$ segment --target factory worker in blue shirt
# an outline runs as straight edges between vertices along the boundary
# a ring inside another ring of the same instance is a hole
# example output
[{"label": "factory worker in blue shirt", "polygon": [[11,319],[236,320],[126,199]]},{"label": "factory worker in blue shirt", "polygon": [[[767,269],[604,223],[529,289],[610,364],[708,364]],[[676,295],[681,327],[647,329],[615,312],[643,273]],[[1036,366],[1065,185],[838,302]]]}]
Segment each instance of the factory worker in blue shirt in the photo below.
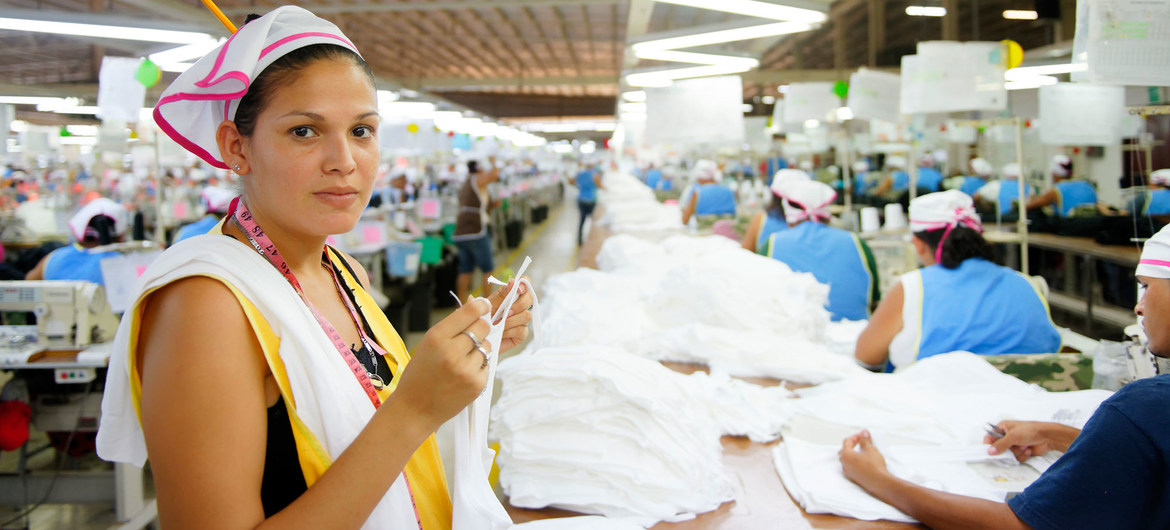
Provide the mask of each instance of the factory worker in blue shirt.
[{"label": "factory worker in blue shirt", "polygon": [[121,241],[127,229],[129,216],[124,207],[107,198],[99,197],[85,204],[69,221],[69,227],[76,239],[75,243],[55,250],[43,258],[26,276],[25,280],[81,280],[104,285],[100,264],[101,260],[109,257],[120,256],[119,252],[102,248],[106,245]]},{"label": "factory worker in blue shirt", "polygon": [[806,172],[793,169],[780,169],[774,176],[770,186],[771,200],[765,211],[759,213],[750,222],[741,243],[742,247],[753,252],[763,253],[772,234],[788,228],[785,212],[782,190],[787,186],[798,181],[807,181],[811,180]]},{"label": "factory worker in blue shirt", "polygon": [[927,357],[954,351],[968,351],[982,355],[1017,353],[1054,353],[1060,351],[1060,336],[1050,317],[1046,300],[1023,275],[1011,269],[992,263],[992,247],[981,237],[982,226],[969,196],[956,189],[920,196],[909,203],[909,218],[915,250],[924,268],[906,274],[887,293],[858,339],[854,354],[859,363],[875,370],[885,369],[888,363],[900,368]]},{"label": "factory worker in blue shirt", "polygon": [[1054,181],[1054,185],[1044,193],[1038,195],[1027,202],[1026,209],[1031,210],[1051,206],[1054,214],[1060,218],[1066,218],[1074,216],[1074,212],[1083,207],[1088,207],[1091,215],[1098,215],[1096,191],[1092,184],[1083,180],[1072,179],[1073,169],[1072,160],[1066,155],[1060,154],[1053,157],[1050,166],[1050,172]]},{"label": "factory worker in blue shirt", "polygon": [[785,202],[784,207],[788,229],[772,234],[768,241],[766,255],[785,263],[794,271],[812,273],[820,283],[830,285],[827,307],[834,321],[843,319],[862,320],[868,318],[870,305],[876,298],[877,274],[873,258],[867,246],[854,233],[824,224],[831,218],[826,207],[836,198],[836,193],[829,185],[816,181],[807,180],[803,181],[796,180],[781,189]]},{"label": "factory worker in blue shirt", "polygon": [[[1023,177],[1020,165],[1016,163],[1009,163],[1002,168],[1000,179],[992,181],[977,190],[973,197],[976,201],[981,203],[983,209],[995,212],[997,207],[1000,215],[1005,215],[1011,212],[1016,203],[1020,200],[1019,195],[1019,179]],[[1025,184],[1025,200],[1035,192],[1030,185]]]},{"label": "factory worker in blue shirt", "polygon": [[685,202],[682,212],[682,224],[687,224],[693,216],[734,216],[736,212],[735,194],[730,188],[718,183],[722,176],[721,172],[715,162],[708,160],[699,160],[692,169],[692,176],[695,180],[695,184],[684,190],[683,195]]},{"label": "factory worker in blue shirt", "polygon": [[[891,474],[867,430],[846,438],[839,454],[844,475],[873,495],[932,528],[1061,529],[1104,529],[1170,528],[1170,373],[1130,383],[1100,405],[1081,431],[1056,423],[1003,421],[996,426],[1002,437],[985,436],[991,455],[1011,450],[1019,461],[1054,450],[1066,452],[1051,467],[1021,493],[1002,503],[943,492],[916,485]],[[1151,354],[1170,358],[1170,228],[1164,228],[1146,242],[1135,275],[1145,290],[1134,311],[1141,319]]]},{"label": "factory worker in blue shirt", "polygon": [[176,243],[191,237],[208,233],[216,226],[226,213],[231,202],[237,194],[230,190],[216,186],[208,186],[201,191],[200,200],[207,214],[199,220],[181,227],[176,234],[172,242]]}]

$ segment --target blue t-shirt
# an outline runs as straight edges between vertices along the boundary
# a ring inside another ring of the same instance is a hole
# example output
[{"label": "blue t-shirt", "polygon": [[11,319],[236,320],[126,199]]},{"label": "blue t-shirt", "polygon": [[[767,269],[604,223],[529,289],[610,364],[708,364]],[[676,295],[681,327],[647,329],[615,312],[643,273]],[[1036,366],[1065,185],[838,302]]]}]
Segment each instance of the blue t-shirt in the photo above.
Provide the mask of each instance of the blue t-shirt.
[{"label": "blue t-shirt", "polygon": [[594,181],[594,172],[591,170],[583,170],[576,175],[576,183],[579,188],[579,193],[578,200],[584,202],[596,202],[597,198],[597,187]]},{"label": "blue t-shirt", "polygon": [[1170,374],[1129,383],[1101,405],[1067,452],[1053,466],[1022,493],[1009,500],[1008,504],[1018,517],[1034,529],[1079,529],[1170,528],[1170,387]]}]

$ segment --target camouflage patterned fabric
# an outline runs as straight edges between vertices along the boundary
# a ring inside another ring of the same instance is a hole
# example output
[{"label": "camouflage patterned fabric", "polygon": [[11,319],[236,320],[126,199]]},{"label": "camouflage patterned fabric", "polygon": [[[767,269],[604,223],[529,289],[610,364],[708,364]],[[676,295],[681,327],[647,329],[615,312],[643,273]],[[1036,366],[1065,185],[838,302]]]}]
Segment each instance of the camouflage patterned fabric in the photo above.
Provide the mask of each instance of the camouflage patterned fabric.
[{"label": "camouflage patterned fabric", "polygon": [[1001,371],[1014,376],[1026,382],[1036,384],[1050,391],[1070,391],[1091,389],[1093,380],[1092,359],[1085,354],[1017,354],[991,355],[983,357]]}]

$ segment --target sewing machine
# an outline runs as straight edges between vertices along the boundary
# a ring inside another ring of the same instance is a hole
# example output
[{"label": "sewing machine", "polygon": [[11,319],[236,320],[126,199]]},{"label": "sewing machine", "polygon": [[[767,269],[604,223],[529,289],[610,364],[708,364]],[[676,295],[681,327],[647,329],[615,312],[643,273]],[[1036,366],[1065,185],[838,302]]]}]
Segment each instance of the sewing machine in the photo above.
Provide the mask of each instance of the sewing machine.
[{"label": "sewing machine", "polygon": [[[0,285],[0,313],[3,317],[3,323],[0,327],[0,338],[5,339],[0,350],[26,350],[32,348],[52,350],[81,350],[93,344],[111,341],[119,323],[107,300],[102,286],[84,281],[2,281]],[[36,322],[27,321],[30,313]]]}]

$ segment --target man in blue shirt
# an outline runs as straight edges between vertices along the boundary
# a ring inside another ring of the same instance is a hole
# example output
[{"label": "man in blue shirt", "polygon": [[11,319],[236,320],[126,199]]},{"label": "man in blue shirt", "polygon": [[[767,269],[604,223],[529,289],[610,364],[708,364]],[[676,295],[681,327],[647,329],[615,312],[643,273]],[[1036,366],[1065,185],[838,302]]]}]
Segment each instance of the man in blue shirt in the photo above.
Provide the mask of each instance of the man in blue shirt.
[{"label": "man in blue shirt", "polygon": [[580,212],[580,221],[578,233],[578,245],[580,246],[583,241],[583,228],[586,220],[591,216],[597,201],[597,189],[605,189],[601,182],[600,170],[600,166],[592,167],[585,164],[575,178],[575,185],[579,188],[578,201],[578,205]]},{"label": "man in blue shirt", "polygon": [[[867,430],[845,439],[840,455],[844,475],[878,498],[933,528],[1088,528],[1169,528],[1170,520],[1170,373],[1130,383],[1103,403],[1081,431],[1063,425],[1040,422],[1003,422],[998,425],[1003,438],[986,437],[992,455],[1010,449],[1020,461],[1053,449],[1067,452],[1030,486],[1005,504],[932,490],[898,478],[888,472],[883,457],[874,446]],[[1164,228],[1145,244],[1135,276],[1146,289],[1134,312],[1142,317],[1150,352],[1160,357],[1170,357],[1170,229]]]}]

